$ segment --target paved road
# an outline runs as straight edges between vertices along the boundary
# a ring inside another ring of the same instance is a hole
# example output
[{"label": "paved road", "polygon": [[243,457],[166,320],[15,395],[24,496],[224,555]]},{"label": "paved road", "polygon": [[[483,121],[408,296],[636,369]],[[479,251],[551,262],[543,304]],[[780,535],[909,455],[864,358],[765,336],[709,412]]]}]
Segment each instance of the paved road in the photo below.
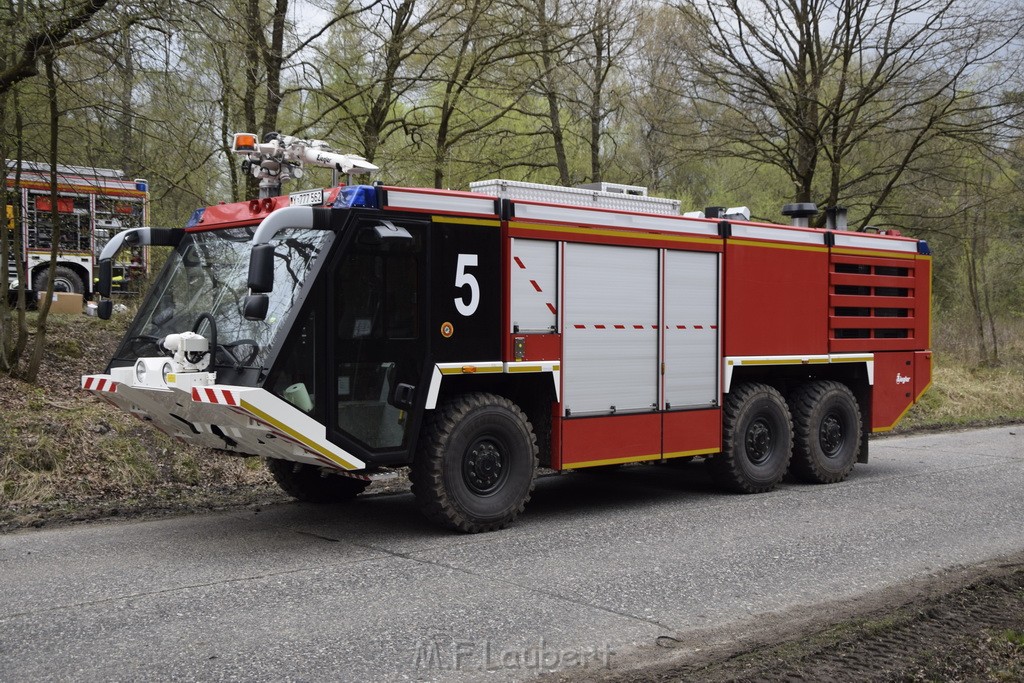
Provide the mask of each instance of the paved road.
[{"label": "paved road", "polygon": [[526,679],[553,665],[598,667],[626,659],[661,635],[679,636],[858,595],[937,571],[1024,551],[1024,428],[1005,428],[874,441],[871,465],[857,467],[848,482],[832,486],[786,485],[759,497],[714,492],[702,467],[635,467],[613,474],[578,474],[542,479],[526,515],[509,530],[478,536],[448,535],[420,520],[409,495],[371,497],[348,507],[324,508],[297,504],[157,521],[99,524],[0,536],[0,680],[486,680]]}]

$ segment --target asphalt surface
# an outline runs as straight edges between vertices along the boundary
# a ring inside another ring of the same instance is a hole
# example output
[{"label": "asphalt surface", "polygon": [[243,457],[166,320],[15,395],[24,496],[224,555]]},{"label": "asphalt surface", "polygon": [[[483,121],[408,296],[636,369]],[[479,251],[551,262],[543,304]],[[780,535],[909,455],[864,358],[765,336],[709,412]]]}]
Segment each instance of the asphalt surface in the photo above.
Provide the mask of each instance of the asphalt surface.
[{"label": "asphalt surface", "polygon": [[582,677],[635,659],[664,635],[684,643],[702,633],[742,628],[796,610],[816,610],[904,582],[1024,551],[1024,427],[1002,428],[875,440],[870,465],[858,465],[848,482],[830,486],[784,485],[768,495],[740,496],[716,492],[702,467],[639,466],[601,474],[572,474],[541,479],[525,515],[509,530],[476,536],[448,534],[421,520],[409,494],[369,497],[349,506],[323,507],[295,504],[155,521],[94,524],[0,536],[0,681],[70,680],[517,680],[554,670]]}]

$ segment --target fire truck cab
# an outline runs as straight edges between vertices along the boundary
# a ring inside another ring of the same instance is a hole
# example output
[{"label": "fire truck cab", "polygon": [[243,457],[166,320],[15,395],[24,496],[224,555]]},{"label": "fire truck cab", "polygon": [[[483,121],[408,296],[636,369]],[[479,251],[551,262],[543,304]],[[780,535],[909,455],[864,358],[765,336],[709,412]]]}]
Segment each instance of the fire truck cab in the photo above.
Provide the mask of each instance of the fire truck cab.
[{"label": "fire truck cab", "polygon": [[475,532],[505,527],[522,511],[530,496],[538,466],[562,470],[706,456],[726,488],[751,494],[772,489],[790,469],[800,480],[826,484],[847,478],[856,461],[867,462],[869,433],[890,430],[929,386],[930,255],[926,243],[907,237],[754,222],[740,209],[681,217],[678,202],[648,197],[638,188],[574,189],[489,180],[468,193],[362,184],[199,209],[183,231],[140,231],[124,239],[137,244],[174,244],[175,249],[104,374],[83,377],[84,388],[183,440],[233,454],[262,456],[285,491],[307,501],[336,501],[358,495],[378,469],[409,465],[414,493],[427,516],[456,530]]}]

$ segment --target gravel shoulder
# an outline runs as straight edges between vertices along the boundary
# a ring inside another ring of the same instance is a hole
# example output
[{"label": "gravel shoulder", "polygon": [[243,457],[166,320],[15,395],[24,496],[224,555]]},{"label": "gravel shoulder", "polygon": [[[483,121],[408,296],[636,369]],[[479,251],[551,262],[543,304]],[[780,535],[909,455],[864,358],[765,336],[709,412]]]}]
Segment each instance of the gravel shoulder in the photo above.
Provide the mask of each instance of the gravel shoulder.
[{"label": "gravel shoulder", "polygon": [[598,677],[590,670],[584,678],[570,674],[555,676],[559,681],[591,680],[621,683],[656,681],[698,681],[710,683],[736,681],[1024,681],[1024,553],[1020,554],[915,580],[850,601],[798,610],[723,629],[661,638],[655,647],[639,649]]}]

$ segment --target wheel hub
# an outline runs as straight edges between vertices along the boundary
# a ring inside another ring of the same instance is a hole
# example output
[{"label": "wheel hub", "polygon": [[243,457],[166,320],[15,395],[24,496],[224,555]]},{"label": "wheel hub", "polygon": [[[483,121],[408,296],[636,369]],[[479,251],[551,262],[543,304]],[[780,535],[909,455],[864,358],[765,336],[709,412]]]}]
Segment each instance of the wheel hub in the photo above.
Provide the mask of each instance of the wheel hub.
[{"label": "wheel hub", "polygon": [[822,421],[819,428],[819,442],[822,452],[828,457],[835,457],[839,452],[843,446],[844,438],[842,424],[837,415],[830,413]]},{"label": "wheel hub", "polygon": [[482,439],[474,443],[466,453],[463,466],[464,479],[471,490],[478,494],[485,494],[493,492],[502,482],[507,469],[507,460],[505,456],[492,441]]},{"label": "wheel hub", "polygon": [[774,435],[770,424],[763,418],[758,418],[751,423],[746,432],[745,441],[746,452],[749,459],[753,464],[761,464],[768,460],[773,451],[774,443]]}]

